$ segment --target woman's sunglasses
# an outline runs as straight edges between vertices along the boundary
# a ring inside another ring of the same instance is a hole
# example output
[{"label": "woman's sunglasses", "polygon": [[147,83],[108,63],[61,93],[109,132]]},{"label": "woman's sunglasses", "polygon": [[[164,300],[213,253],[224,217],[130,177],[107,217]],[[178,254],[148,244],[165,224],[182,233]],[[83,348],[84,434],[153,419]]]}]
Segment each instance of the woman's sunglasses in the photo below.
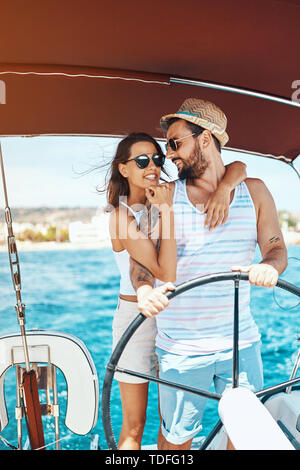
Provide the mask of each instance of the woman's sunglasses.
[{"label": "woman's sunglasses", "polygon": [[[123,163],[126,163],[131,161],[135,161],[137,165],[140,169],[142,169],[146,168],[149,164],[151,159],[148,155],[144,154],[143,154],[129,160],[128,161]],[[155,154],[152,156],[152,160],[156,167],[163,167],[165,160],[165,156],[163,155]]]}]

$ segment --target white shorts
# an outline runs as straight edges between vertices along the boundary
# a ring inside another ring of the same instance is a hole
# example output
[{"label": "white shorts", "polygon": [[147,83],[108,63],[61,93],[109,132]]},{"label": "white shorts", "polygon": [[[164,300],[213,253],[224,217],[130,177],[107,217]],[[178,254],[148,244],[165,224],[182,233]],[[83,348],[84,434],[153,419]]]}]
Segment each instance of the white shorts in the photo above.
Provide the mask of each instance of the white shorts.
[{"label": "white shorts", "polygon": [[[155,350],[155,340],[157,331],[155,318],[147,318],[138,328],[132,336],[124,349],[118,363],[119,367],[157,377],[157,358]],[[119,303],[113,321],[113,349],[115,348],[119,340],[131,322],[135,319],[139,312],[136,302],[132,302],[119,299]],[[120,382],[131,383],[135,384],[149,382],[145,379],[136,377],[123,373],[116,372],[113,377]]]}]

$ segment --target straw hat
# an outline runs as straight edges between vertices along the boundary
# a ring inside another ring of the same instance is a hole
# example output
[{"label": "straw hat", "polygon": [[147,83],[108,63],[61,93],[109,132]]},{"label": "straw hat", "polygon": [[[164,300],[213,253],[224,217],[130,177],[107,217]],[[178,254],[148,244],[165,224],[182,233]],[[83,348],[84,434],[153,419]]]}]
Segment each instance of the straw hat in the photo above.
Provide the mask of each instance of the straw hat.
[{"label": "straw hat", "polygon": [[226,132],[227,118],[221,109],[213,103],[199,99],[193,98],[187,98],[176,113],[163,116],[160,121],[161,126],[165,131],[166,127],[167,121],[174,117],[180,118],[189,121],[210,131],[219,141],[222,148],[228,142],[229,138]]}]

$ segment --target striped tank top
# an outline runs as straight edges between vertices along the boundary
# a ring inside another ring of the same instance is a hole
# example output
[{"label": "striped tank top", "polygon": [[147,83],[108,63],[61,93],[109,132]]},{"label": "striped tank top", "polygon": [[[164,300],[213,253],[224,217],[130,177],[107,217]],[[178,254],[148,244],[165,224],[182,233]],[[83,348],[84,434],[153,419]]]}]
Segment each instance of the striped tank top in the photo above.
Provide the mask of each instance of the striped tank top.
[{"label": "striped tank top", "polygon": [[[176,285],[201,276],[221,272],[231,271],[231,267],[235,265],[248,265],[252,262],[257,242],[256,214],[254,205],[246,184],[242,183],[236,187],[234,196],[229,208],[228,218],[225,224],[219,226],[211,231],[204,225],[206,214],[202,214],[189,200],[186,189],[186,181],[177,180],[175,184],[173,204],[177,247],[177,270]],[[194,288],[172,299],[167,308],[156,316],[158,332],[155,344],[160,348],[181,355],[203,355],[231,349],[233,342],[233,316],[234,300],[233,283],[227,280]],[[240,348],[246,347],[261,338],[250,311],[250,286],[248,282],[241,281],[240,285],[239,302],[240,309],[239,318],[239,344]]]}]

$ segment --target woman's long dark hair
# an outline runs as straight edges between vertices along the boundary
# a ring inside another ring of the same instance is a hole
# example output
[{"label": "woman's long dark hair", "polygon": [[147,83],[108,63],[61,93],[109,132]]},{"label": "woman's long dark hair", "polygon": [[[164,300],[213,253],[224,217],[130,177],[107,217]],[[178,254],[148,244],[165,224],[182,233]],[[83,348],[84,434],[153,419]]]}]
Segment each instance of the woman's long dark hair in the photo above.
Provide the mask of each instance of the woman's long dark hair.
[{"label": "woman's long dark hair", "polygon": [[108,204],[107,211],[110,211],[110,209],[118,207],[121,196],[129,196],[129,185],[127,179],[121,175],[118,167],[120,163],[124,163],[129,159],[132,145],[141,142],[149,142],[154,145],[158,154],[162,156],[164,155],[158,142],[150,135],[142,132],[135,132],[130,134],[121,141],[119,142],[114,159],[111,164],[106,180],[108,180],[107,187],[107,200]]}]

